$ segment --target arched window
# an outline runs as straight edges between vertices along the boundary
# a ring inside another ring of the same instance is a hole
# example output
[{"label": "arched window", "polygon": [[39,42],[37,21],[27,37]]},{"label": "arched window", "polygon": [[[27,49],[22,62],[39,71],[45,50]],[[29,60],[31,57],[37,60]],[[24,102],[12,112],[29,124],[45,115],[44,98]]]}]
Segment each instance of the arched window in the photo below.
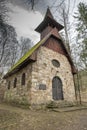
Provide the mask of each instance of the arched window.
[{"label": "arched window", "polygon": [[10,80],[8,83],[8,89],[10,89]]},{"label": "arched window", "polygon": [[25,85],[25,73],[22,74],[21,85]]},{"label": "arched window", "polygon": [[14,88],[16,88],[17,84],[17,78],[15,78],[14,81]]}]

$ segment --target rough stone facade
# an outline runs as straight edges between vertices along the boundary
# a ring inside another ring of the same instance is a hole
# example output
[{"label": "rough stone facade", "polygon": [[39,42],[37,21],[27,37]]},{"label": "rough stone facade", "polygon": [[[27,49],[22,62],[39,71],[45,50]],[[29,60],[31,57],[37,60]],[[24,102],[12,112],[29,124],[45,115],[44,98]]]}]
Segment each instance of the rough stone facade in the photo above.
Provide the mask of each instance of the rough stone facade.
[{"label": "rough stone facade", "polygon": [[[30,100],[31,95],[30,97],[31,82],[31,72],[32,64],[29,64],[28,66],[23,69],[19,71],[15,74],[11,76],[6,79],[7,81],[7,89],[5,93],[4,98],[6,101],[11,102],[19,103],[22,104],[20,103],[25,104],[29,104],[31,99]],[[25,85],[21,85],[21,82],[22,74],[25,73]],[[14,87],[14,79],[17,78],[17,85],[15,89]],[[8,89],[8,83],[10,80],[10,89]]]},{"label": "rough stone facade", "polygon": [[[45,102],[44,103],[49,101],[53,101],[52,96],[52,81],[55,76],[57,76],[61,79],[63,84],[63,88],[64,100],[69,101],[74,101],[75,99],[74,84],[73,80],[73,76],[71,72],[71,67],[67,58],[63,55],[53,51],[54,50],[51,50],[45,47],[41,47],[38,52],[37,59],[38,59],[32,66],[32,80],[31,97],[32,95],[31,102],[34,103],[41,103]],[[60,66],[61,67],[57,68],[52,65],[52,60],[55,59],[59,61],[60,62]],[[39,89],[39,84],[46,84],[46,90],[39,90],[38,87]]]},{"label": "rough stone facade", "polygon": [[[11,88],[5,92],[5,99],[9,101],[14,101],[31,104],[37,104],[46,103],[52,101],[53,101],[52,94],[52,81],[55,76],[57,76],[61,79],[63,86],[63,90],[64,100],[67,101],[75,101],[75,93],[74,88],[73,75],[71,71],[71,66],[68,60],[65,56],[54,51],[43,46],[42,46],[38,49],[37,54],[37,61],[36,61],[31,64],[27,65],[28,66],[24,68],[18,72],[7,79],[7,84],[9,80],[10,82],[11,80]],[[21,77],[24,72],[26,76],[26,84],[23,86],[21,86]],[[52,61],[54,58],[60,62],[60,67],[57,68],[53,66]],[[46,90],[40,90],[39,87],[40,84],[45,84],[46,86]],[[16,77],[17,79],[17,86],[15,89],[13,86],[14,78]]]}]

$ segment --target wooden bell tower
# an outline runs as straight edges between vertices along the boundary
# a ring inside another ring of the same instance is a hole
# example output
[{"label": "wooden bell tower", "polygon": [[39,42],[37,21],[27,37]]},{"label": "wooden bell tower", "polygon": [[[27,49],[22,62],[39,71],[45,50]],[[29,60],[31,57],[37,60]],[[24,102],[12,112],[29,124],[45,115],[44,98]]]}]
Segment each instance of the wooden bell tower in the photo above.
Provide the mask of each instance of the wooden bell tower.
[{"label": "wooden bell tower", "polygon": [[41,37],[42,40],[53,28],[55,28],[59,31],[64,28],[64,27],[55,20],[49,8],[48,8],[45,16],[44,19],[40,24],[35,30],[36,31],[40,33]]}]

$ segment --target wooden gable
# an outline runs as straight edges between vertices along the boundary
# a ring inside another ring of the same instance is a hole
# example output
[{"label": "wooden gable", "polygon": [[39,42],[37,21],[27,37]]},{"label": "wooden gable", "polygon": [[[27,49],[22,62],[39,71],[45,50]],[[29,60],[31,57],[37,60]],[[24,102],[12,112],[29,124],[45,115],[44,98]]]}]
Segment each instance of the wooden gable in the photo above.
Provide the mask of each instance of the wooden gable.
[{"label": "wooden gable", "polygon": [[62,40],[57,37],[53,35],[52,34],[42,46],[48,47],[47,48],[52,50],[63,55],[65,55],[65,56],[68,60],[71,66],[71,70],[74,75],[75,73],[76,75],[77,71],[74,65],[70,55],[69,54],[66,48],[65,47],[64,42],[63,44]]},{"label": "wooden gable", "polygon": [[52,36],[42,45],[56,52],[61,54],[66,55],[66,52],[61,43],[61,40],[59,40],[55,38]]}]

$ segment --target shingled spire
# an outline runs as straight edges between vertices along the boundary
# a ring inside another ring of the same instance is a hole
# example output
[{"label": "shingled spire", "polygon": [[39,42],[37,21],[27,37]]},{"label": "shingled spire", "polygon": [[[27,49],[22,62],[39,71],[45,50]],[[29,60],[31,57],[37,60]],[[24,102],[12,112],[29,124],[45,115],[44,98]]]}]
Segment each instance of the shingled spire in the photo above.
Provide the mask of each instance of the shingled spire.
[{"label": "shingled spire", "polygon": [[52,14],[49,8],[48,6],[46,14],[44,19],[47,17],[51,17],[49,18],[54,19]]},{"label": "shingled spire", "polygon": [[42,20],[41,24],[34,30],[40,33],[41,35],[41,39],[42,39],[54,28],[55,28],[59,31],[64,28],[64,27],[55,20],[49,8],[47,8],[47,11],[43,21]]}]

